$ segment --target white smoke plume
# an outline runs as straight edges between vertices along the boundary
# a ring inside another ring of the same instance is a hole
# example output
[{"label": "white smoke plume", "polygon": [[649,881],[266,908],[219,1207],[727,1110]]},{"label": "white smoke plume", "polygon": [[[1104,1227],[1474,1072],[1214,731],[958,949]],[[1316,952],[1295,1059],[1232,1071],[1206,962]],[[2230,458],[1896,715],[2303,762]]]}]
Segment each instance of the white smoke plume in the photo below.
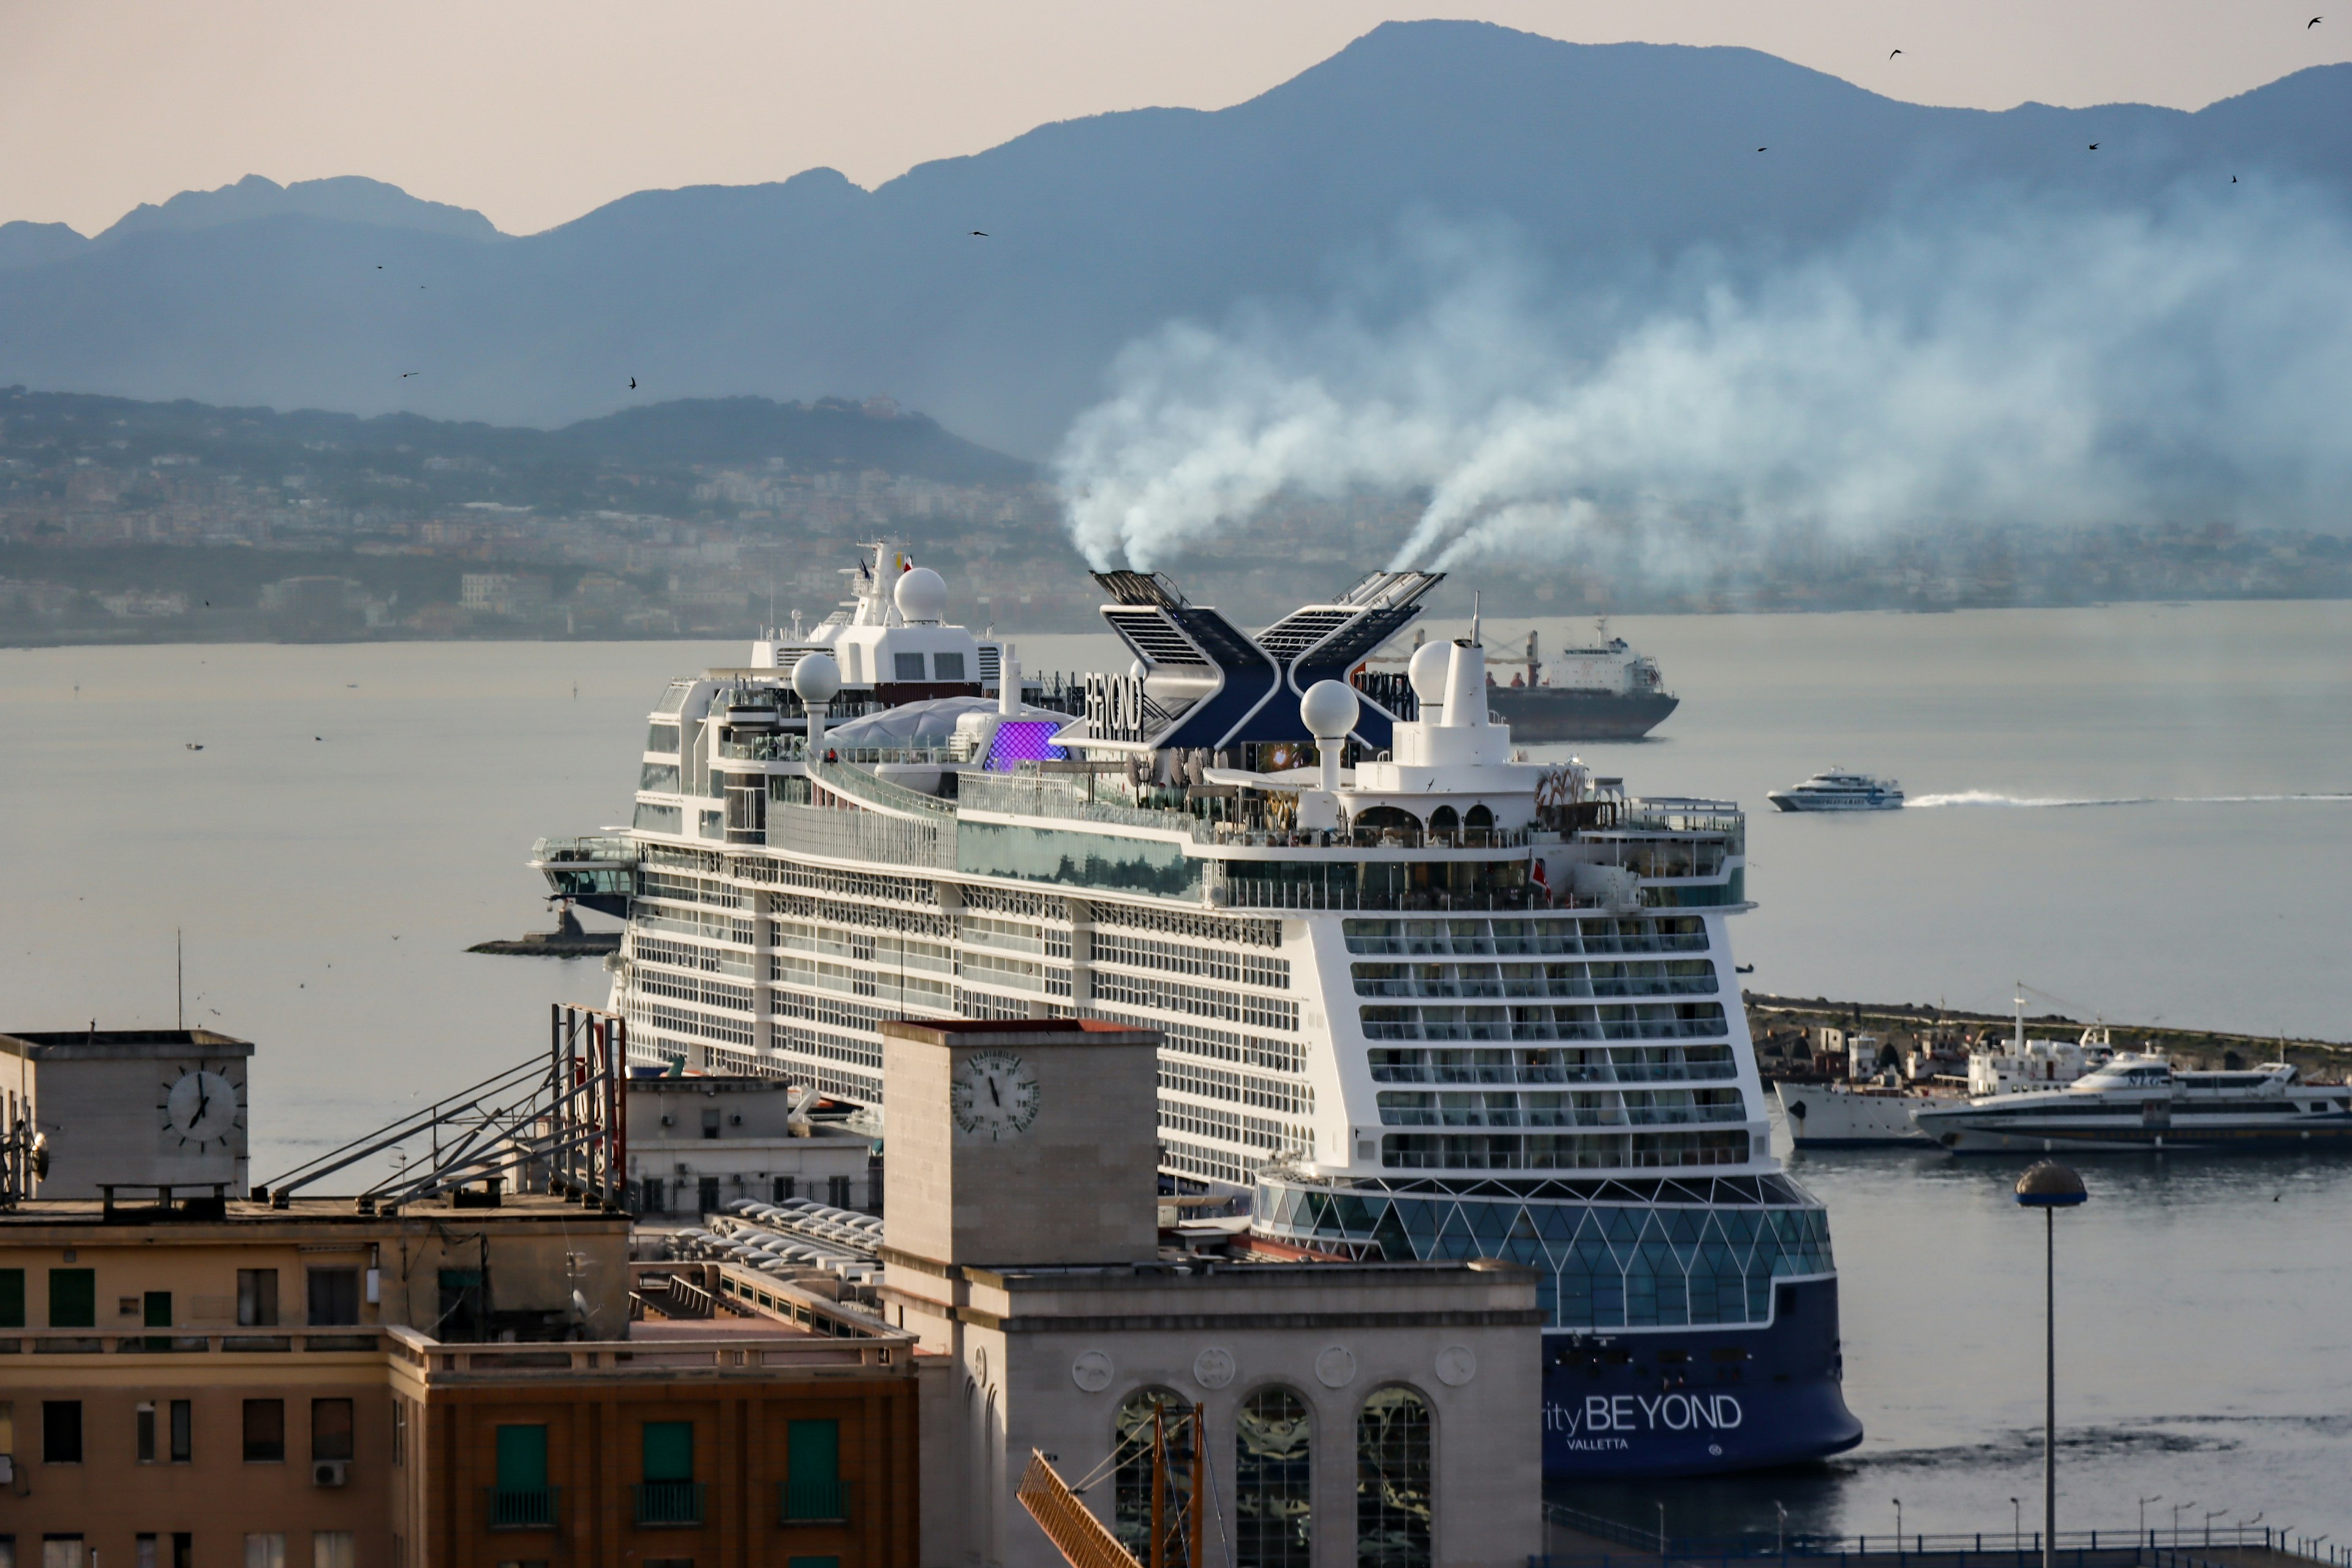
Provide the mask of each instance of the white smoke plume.
[{"label": "white smoke plume", "polygon": [[1992,195],[1891,218],[1813,258],[1740,272],[1717,257],[1685,257],[1666,282],[1603,299],[1578,298],[1504,240],[1426,232],[1402,247],[1407,256],[1310,316],[1254,308],[1216,327],[1180,321],[1128,348],[1113,366],[1109,396],[1077,418],[1055,460],[1076,542],[1094,564],[1154,567],[1247,523],[1284,496],[1416,495],[1426,503],[1395,564],[1449,567],[1481,559],[1539,561],[1604,548],[1647,570],[1672,572],[1716,541],[1793,528],[1855,540],[1944,521],[2040,526],[2171,521],[2340,528],[2352,514],[2352,225],[2326,200],[2250,180],[2216,195],[2179,194],[2147,210],[2068,211]]}]

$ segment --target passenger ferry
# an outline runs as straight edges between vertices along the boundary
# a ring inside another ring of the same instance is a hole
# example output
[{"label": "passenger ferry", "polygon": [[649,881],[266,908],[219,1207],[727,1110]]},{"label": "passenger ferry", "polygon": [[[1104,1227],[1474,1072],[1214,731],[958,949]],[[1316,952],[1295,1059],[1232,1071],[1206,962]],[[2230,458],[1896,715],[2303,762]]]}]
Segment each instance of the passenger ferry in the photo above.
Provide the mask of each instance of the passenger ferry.
[{"label": "passenger ferry", "polygon": [[2205,1151],[2352,1148],[2352,1088],[2305,1084],[2294,1066],[2273,1062],[2251,1070],[2179,1071],[2159,1056],[2120,1054],[2062,1089],[2003,1094],[1915,1112],[1915,1121],[1935,1142],[1958,1152],[2023,1152],[2140,1150]]},{"label": "passenger ferry", "polygon": [[612,996],[646,1062],[783,1076],[863,1108],[887,1134],[880,1023],[899,1016],[1097,1016],[1160,1029],[1160,1166],[1170,1184],[1249,1194],[1252,1247],[1278,1257],[1507,1258],[1541,1271],[1547,1471],[1574,1479],[1725,1471],[1811,1459],[1853,1447],[1862,1432],[1842,1398],[1836,1279],[1824,1209],[1771,1156],[1763,1092],[1734,984],[1727,921],[1746,907],[1744,816],[1730,802],[1633,797],[1574,764],[1529,763],[1488,710],[1484,652],[1473,642],[1429,645],[1403,675],[1364,674],[1365,659],[1413,619],[1435,575],[1383,572],[1252,635],[1157,574],[1101,573],[1105,617],[1135,658],[1132,670],[1048,685],[1024,678],[1013,646],[948,623],[941,579],[883,544],[855,571],[855,597],[814,632],[764,636],[748,664],[676,679],[649,715],[632,827],[625,836],[541,841],[535,859],[557,894],[626,918]]},{"label": "passenger ferry", "polygon": [[1823,812],[1901,809],[1906,798],[1899,783],[1832,767],[1787,790],[1769,792],[1766,799],[1782,812]]}]

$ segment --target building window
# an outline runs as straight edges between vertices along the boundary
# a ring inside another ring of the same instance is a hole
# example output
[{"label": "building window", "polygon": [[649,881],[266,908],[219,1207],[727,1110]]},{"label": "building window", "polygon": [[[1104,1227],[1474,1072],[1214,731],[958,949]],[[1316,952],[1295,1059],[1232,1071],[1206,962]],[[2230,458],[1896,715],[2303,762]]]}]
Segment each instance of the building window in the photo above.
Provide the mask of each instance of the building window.
[{"label": "building window", "polygon": [[169,1457],[172,1463],[180,1464],[192,1463],[192,1401],[184,1399],[170,1401],[169,1409]]},{"label": "building window", "polygon": [[95,1271],[89,1268],[54,1268],[49,1271],[49,1327],[58,1328],[95,1327]]},{"label": "building window", "polygon": [[1378,1390],[1367,1399],[1357,1422],[1358,1476],[1357,1568],[1430,1568],[1433,1562],[1431,1528],[1432,1418],[1427,1402],[1411,1389],[1395,1387]]},{"label": "building window", "polygon": [[247,1533],[245,1537],[245,1568],[286,1568],[286,1537],[281,1533]]},{"label": "building window", "polygon": [[173,1552],[171,1568],[193,1568],[193,1533],[185,1531],[178,1531],[172,1534]]},{"label": "building window", "polygon": [[701,1135],[704,1140],[718,1140],[720,1136],[720,1111],[716,1109],[705,1109],[701,1113]]},{"label": "building window", "polygon": [[356,1568],[355,1532],[348,1531],[313,1531],[312,1540],[312,1568]]},{"label": "building window", "polygon": [[1311,1423],[1306,1402],[1292,1390],[1277,1387],[1259,1391],[1242,1405],[1236,1419],[1235,1512],[1237,1568],[1308,1568],[1311,1561]]},{"label": "building window", "polygon": [[237,1324],[242,1327],[277,1326],[278,1322],[278,1270],[271,1269],[237,1269]]},{"label": "building window", "polygon": [[851,1200],[852,1179],[845,1174],[827,1177],[827,1203],[835,1207],[846,1209],[852,1206]]},{"label": "building window", "polygon": [[81,1401],[44,1401],[42,1405],[43,1421],[43,1459],[46,1464],[80,1464],[83,1458],[83,1414]]},{"label": "building window", "polygon": [[787,1424],[787,1470],[783,1491],[782,1517],[787,1522],[845,1520],[848,1517],[848,1497],[839,1473],[839,1422],[832,1419],[792,1420]]},{"label": "building window", "polygon": [[780,1175],[772,1179],[772,1201],[780,1205],[794,1197],[795,1177]]},{"label": "building window", "polygon": [[0,1328],[21,1328],[26,1326],[25,1310],[25,1271],[21,1268],[0,1269]]},{"label": "building window", "polygon": [[65,1534],[45,1534],[42,1538],[42,1568],[83,1568],[86,1562],[84,1538],[80,1533]]},{"label": "building window", "polygon": [[349,1398],[320,1398],[311,1400],[311,1458],[314,1461],[350,1460],[354,1457],[354,1401]]},{"label": "building window", "polygon": [[406,1400],[395,1396],[392,1402],[392,1464],[400,1467],[404,1464],[408,1418],[408,1408]]},{"label": "building window", "polygon": [[347,1326],[360,1323],[360,1290],[359,1271],[353,1268],[310,1268],[308,1272],[308,1324],[314,1326]]},{"label": "building window", "polygon": [[701,1488],[694,1479],[694,1434],[692,1422],[646,1422],[642,1428],[642,1481],[637,1489],[636,1522],[641,1525],[693,1525],[701,1523]]},{"label": "building window", "polygon": [[720,1182],[718,1176],[703,1176],[698,1179],[698,1212],[707,1215],[717,1211],[720,1205]]},{"label": "building window", "polygon": [[480,1270],[446,1269],[437,1270],[440,1307],[436,1337],[446,1342],[478,1342],[484,1337],[487,1315],[483,1275]]},{"label": "building window", "polygon": [[[135,1457],[138,1463],[153,1463],[156,1458],[156,1410],[152,1401],[142,1401],[135,1408]],[[152,1537],[142,1537],[152,1542]]]},{"label": "building window", "polygon": [[134,1537],[135,1568],[163,1568],[160,1558],[158,1538],[153,1532],[141,1532]]},{"label": "building window", "polygon": [[[285,1458],[285,1405],[283,1399],[247,1399],[243,1401],[243,1456],[246,1462],[282,1462]],[[283,1545],[281,1537],[278,1551],[282,1559]]]},{"label": "building window", "polygon": [[496,1426],[495,1475],[490,1510],[490,1526],[495,1530],[555,1528],[554,1494],[548,1485],[547,1429],[544,1424],[503,1424]]},{"label": "building window", "polygon": [[1154,1426],[1156,1410],[1165,1429],[1170,1465],[1165,1505],[1171,1512],[1189,1501],[1192,1464],[1190,1402],[1181,1394],[1163,1388],[1145,1388],[1128,1397],[1116,1415],[1113,1437],[1118,1464],[1114,1482],[1114,1529],[1121,1544],[1142,1562],[1151,1558],[1150,1527],[1155,1458]]}]

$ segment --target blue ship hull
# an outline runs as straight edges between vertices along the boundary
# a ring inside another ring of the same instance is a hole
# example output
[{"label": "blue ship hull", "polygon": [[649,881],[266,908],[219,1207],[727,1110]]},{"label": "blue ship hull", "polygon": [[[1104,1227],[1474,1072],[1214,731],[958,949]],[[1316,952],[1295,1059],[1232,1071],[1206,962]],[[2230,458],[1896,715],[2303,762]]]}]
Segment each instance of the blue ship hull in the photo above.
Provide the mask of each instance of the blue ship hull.
[{"label": "blue ship hull", "polygon": [[1858,1445],[1864,1429],[1843,1403],[1835,1279],[1776,1282],[1773,1321],[1768,1324],[1624,1331],[1548,1331],[1544,1336],[1543,1437],[1546,1479],[1565,1481],[1650,1479],[1757,1469],[1819,1459]]}]

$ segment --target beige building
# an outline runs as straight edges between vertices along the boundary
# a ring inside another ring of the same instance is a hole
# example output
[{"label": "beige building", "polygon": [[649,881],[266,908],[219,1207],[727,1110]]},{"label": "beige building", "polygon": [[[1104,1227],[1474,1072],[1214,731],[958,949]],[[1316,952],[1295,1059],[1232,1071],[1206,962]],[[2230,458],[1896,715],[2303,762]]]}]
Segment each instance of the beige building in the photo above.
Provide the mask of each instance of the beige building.
[{"label": "beige building", "polygon": [[1159,1405],[1172,1418],[1199,1406],[1206,1439],[1205,1559],[1352,1568],[1368,1533],[1384,1542],[1384,1563],[1516,1566],[1540,1548],[1539,1323],[1533,1272],[1508,1263],[1375,1265],[1187,1258],[1160,1249],[1153,1108],[1158,1034],[1080,1020],[885,1024],[890,1106],[886,1304],[893,1321],[946,1364],[924,1384],[925,1568],[1051,1568],[1062,1559],[1013,1493],[1034,1450],[1070,1479],[1109,1471],[1085,1501],[1135,1550],[1148,1539],[1151,1462],[1138,1439]]},{"label": "beige building", "polygon": [[793,1116],[795,1087],[768,1077],[692,1075],[627,1080],[625,1088],[627,1173],[636,1213],[649,1218],[711,1214],[736,1198],[778,1203],[802,1197],[842,1208],[873,1209],[880,1201],[870,1173],[873,1144],[866,1136]]}]

